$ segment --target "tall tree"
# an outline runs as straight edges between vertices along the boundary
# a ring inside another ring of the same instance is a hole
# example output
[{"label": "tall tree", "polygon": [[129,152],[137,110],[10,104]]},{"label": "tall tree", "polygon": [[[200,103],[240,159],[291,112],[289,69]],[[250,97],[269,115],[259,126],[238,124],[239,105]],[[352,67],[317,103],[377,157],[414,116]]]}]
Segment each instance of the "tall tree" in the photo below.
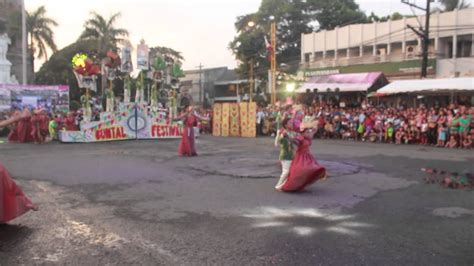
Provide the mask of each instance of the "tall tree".
[{"label": "tall tree", "polygon": [[84,30],[78,39],[95,40],[97,43],[97,51],[100,56],[104,56],[108,50],[117,50],[117,45],[123,41],[126,36],[127,38],[129,34],[127,30],[122,28],[116,28],[115,24],[122,14],[118,13],[113,14],[110,18],[106,19],[102,16],[95,12],[91,12],[92,17],[85,22],[84,26]]},{"label": "tall tree", "polygon": [[31,65],[34,74],[34,63],[35,57],[47,59],[48,57],[48,48],[55,52],[57,51],[57,47],[54,41],[54,33],[52,27],[59,25],[56,21],[46,16],[46,10],[44,6],[42,6],[32,12],[27,12],[27,28],[29,40],[29,45]]},{"label": "tall tree", "polygon": [[172,59],[174,63],[181,64],[184,59],[181,53],[181,52],[174,50],[174,49],[162,46],[158,46],[150,48],[149,56],[150,58],[150,62],[153,62],[157,55],[160,55],[166,58],[168,58]]},{"label": "tall tree", "polygon": [[250,60],[255,62],[255,72],[257,76],[266,77],[269,63],[266,57],[266,51],[265,36],[269,40],[270,25],[272,21],[270,17],[274,18],[277,25],[277,45],[276,50],[278,64],[284,63],[289,66],[289,71],[293,71],[297,69],[300,59],[301,34],[323,29],[331,29],[337,26],[353,23],[367,22],[367,18],[363,12],[359,10],[358,5],[352,0],[262,0],[261,4],[257,12],[238,17],[235,25],[238,35],[230,42],[229,46],[240,63],[238,70],[243,77],[248,75],[249,64]]},{"label": "tall tree", "polygon": [[464,0],[440,0],[440,2],[444,7],[444,11],[452,11],[455,9],[462,9],[467,8],[471,5]]}]

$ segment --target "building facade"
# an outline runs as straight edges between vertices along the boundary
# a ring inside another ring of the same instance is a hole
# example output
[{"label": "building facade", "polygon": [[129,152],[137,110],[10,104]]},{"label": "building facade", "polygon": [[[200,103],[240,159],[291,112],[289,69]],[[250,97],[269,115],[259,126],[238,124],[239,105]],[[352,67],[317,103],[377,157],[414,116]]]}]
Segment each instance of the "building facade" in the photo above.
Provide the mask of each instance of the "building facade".
[{"label": "building facade", "polygon": [[[301,35],[301,62],[300,66],[301,74],[307,77],[327,74],[383,71],[389,80],[419,78],[421,73],[421,62],[422,42],[421,38],[408,28],[408,24],[418,29],[421,22],[424,26],[425,16],[418,16],[409,18],[364,24],[354,24],[342,27],[337,27],[333,30],[327,30]],[[474,76],[474,8],[468,8],[449,12],[438,12],[431,15],[429,32],[430,36],[428,72],[429,77],[445,77]]]},{"label": "building facade", "polygon": [[211,106],[215,97],[215,82],[220,81],[226,78],[230,73],[234,73],[234,71],[230,70],[226,67],[218,67],[216,68],[209,68],[198,70],[188,70],[184,71],[185,76],[182,78],[180,78],[180,86],[181,90],[186,92],[191,97],[193,102],[197,104],[203,104],[207,106]]}]

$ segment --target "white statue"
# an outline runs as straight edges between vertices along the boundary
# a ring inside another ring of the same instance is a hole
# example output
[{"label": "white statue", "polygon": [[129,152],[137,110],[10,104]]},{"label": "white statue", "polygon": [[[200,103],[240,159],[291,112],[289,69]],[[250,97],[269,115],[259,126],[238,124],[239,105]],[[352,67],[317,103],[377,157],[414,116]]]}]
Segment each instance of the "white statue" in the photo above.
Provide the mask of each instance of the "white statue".
[{"label": "white statue", "polygon": [[0,83],[7,84],[13,83],[12,82],[10,75],[11,67],[12,65],[10,61],[8,61],[7,57],[8,47],[11,43],[11,41],[9,37],[8,37],[6,33],[0,35]]}]

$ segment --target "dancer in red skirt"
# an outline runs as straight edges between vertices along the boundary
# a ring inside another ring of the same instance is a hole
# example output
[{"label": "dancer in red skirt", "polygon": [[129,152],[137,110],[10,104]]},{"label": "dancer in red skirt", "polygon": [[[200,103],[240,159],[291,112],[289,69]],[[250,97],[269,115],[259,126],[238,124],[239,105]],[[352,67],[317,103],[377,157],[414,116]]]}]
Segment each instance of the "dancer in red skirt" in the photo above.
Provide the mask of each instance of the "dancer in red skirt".
[{"label": "dancer in red skirt", "polygon": [[34,111],[32,116],[31,119],[31,135],[35,143],[44,143],[49,133],[48,129],[49,119],[48,115],[44,109],[39,109]]},{"label": "dancer in red skirt", "polygon": [[30,210],[37,210],[37,207],[26,197],[21,189],[16,184],[11,177],[9,173],[0,162],[0,224],[5,223],[24,214],[25,213]]},{"label": "dancer in red skirt", "polygon": [[197,156],[195,145],[195,141],[194,128],[197,124],[198,120],[208,120],[208,118],[202,117],[197,114],[194,110],[192,106],[186,108],[185,113],[174,120],[182,120],[184,125],[182,134],[182,138],[179,146],[178,151],[179,156]]},{"label": "dancer in red skirt", "polygon": [[302,190],[306,187],[317,181],[326,177],[326,171],[324,167],[318,164],[312,153],[311,155],[310,147],[312,143],[313,136],[316,131],[316,128],[303,128],[303,132],[293,140],[297,143],[297,150],[291,164],[288,179],[280,189],[287,192],[294,192]]},{"label": "dancer in red skirt", "polygon": [[31,142],[34,140],[32,134],[31,135],[32,130],[31,119],[31,113],[27,107],[21,112],[15,112],[11,119],[6,120],[9,124],[13,124],[15,126],[11,130],[8,139],[11,142],[19,142],[23,143],[27,142]]}]

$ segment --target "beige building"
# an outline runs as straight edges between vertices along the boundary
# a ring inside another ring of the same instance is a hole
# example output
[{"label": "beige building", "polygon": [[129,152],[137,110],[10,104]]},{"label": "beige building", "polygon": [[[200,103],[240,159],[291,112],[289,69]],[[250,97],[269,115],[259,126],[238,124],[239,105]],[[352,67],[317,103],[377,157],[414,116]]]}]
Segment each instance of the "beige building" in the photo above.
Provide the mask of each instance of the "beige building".
[{"label": "beige building", "polygon": [[[305,76],[310,76],[340,73],[355,73],[360,72],[383,71],[389,79],[419,78],[420,74],[422,40],[408,27],[408,24],[418,29],[421,22],[424,26],[425,17],[421,16],[384,22],[364,24],[355,24],[328,30],[301,35],[301,70]],[[474,76],[474,7],[450,12],[439,12],[431,14],[430,27],[429,65],[428,72],[429,76],[435,77]]]}]

